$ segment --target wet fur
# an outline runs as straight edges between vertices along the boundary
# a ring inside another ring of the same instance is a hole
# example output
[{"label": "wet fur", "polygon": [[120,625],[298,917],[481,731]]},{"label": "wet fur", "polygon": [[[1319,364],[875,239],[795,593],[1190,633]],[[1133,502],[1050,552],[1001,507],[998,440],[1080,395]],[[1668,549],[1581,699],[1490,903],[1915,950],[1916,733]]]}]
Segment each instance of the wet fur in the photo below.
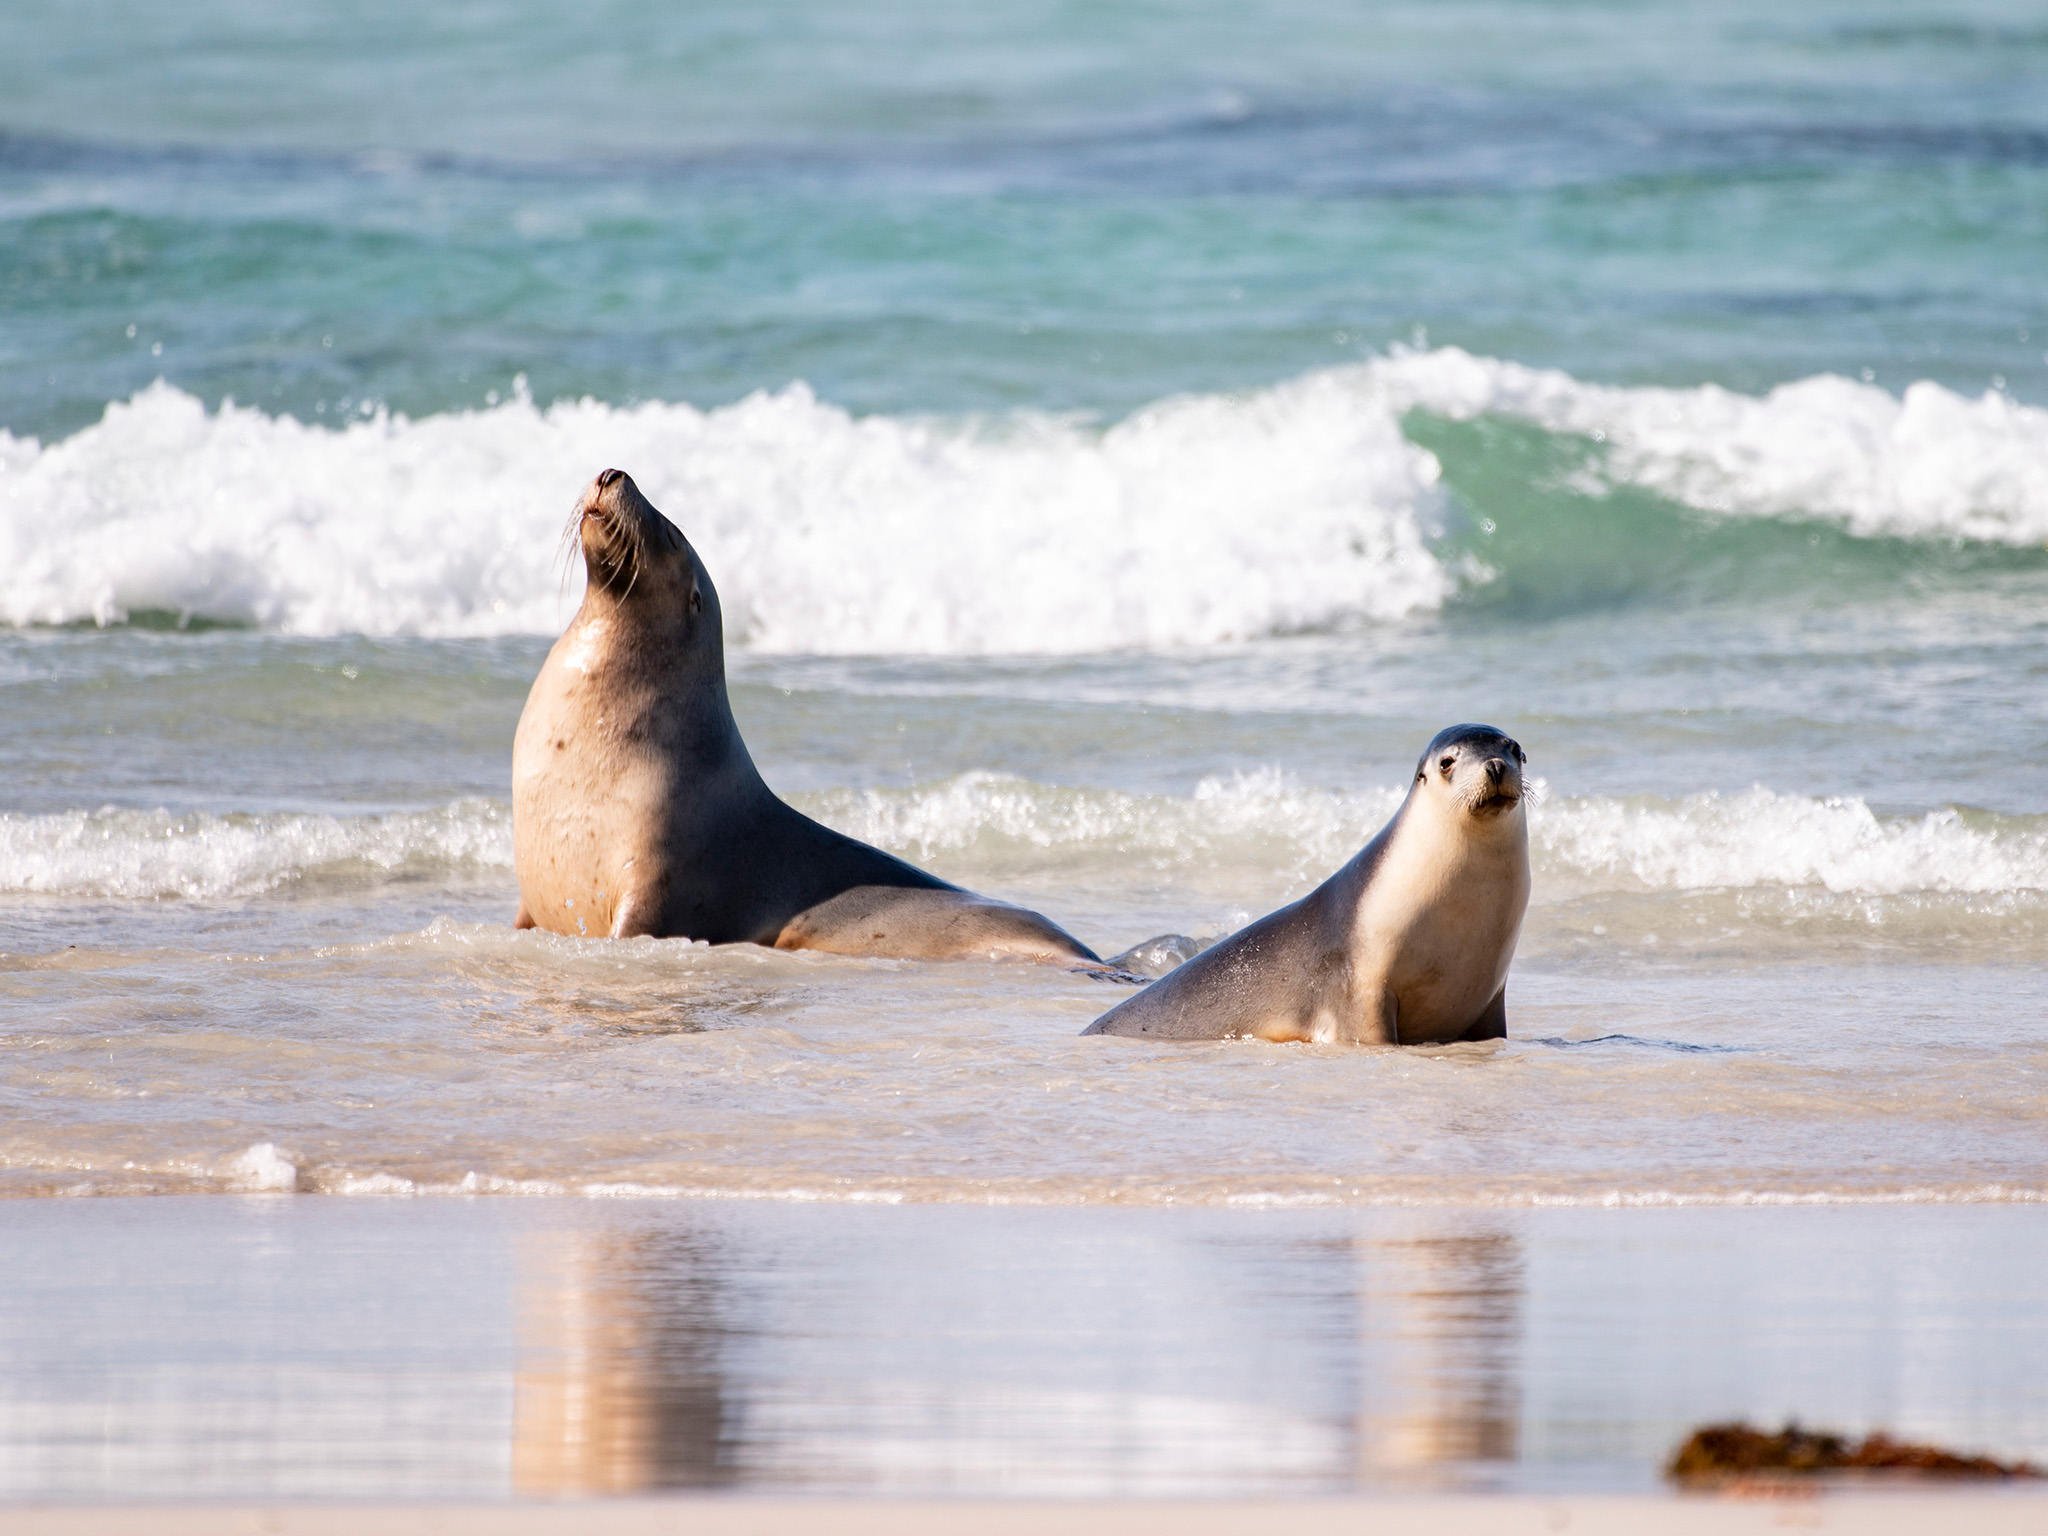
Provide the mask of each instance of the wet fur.
[{"label": "wet fur", "polygon": [[732,719],[724,674],[722,624],[716,590],[687,540],[614,469],[588,487],[564,536],[579,541],[589,576],[584,602],[543,665],[523,711],[514,743],[514,837],[521,902],[515,925],[583,936],[650,935],[912,957],[1026,958],[1103,969],[1092,951],[1040,914],[961,890],[895,857],[826,828],[779,800],[761,778]]},{"label": "wet fur", "polygon": [[1530,889],[1521,748],[1491,727],[1457,726],[1439,734],[1426,749],[1401,809],[1362,851],[1308,896],[1245,927],[1098,1019],[1084,1032],[1179,1040],[1245,1038],[1345,1043],[1408,1044],[1499,1038],[1506,1034],[1505,981]]}]

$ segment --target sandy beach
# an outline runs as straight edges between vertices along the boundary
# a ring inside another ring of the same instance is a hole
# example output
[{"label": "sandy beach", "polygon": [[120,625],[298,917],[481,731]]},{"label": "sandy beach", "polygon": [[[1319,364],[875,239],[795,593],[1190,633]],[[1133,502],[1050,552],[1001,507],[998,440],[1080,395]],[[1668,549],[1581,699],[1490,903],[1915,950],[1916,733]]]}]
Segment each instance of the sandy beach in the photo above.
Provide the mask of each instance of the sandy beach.
[{"label": "sandy beach", "polygon": [[1915,1536],[1948,1529],[1980,1536],[2036,1536],[2048,1527],[2048,1497],[1956,1492],[1867,1494],[1833,1492],[1801,1498],[1719,1499],[1575,1496],[1550,1500],[1453,1498],[1262,1503],[1068,1503],[965,1500],[934,1502],[712,1499],[499,1506],[419,1505],[11,1508],[6,1527],[21,1536],[351,1536],[372,1531],[391,1536],[809,1536],[942,1536],[969,1529],[995,1536],[1038,1536],[1049,1531],[1089,1536],[1250,1536],[1282,1528],[1308,1536],[1540,1536],[1566,1531],[1582,1536],[1775,1536],[1788,1532],[1826,1532],[1844,1536]]},{"label": "sandy beach", "polygon": [[1670,1502],[1658,1469],[1694,1425],[1735,1419],[1893,1433],[2010,1459],[2037,1455],[2048,1419],[2036,1277],[2048,1248],[2048,1208],[2008,1205],[1804,1208],[1235,1210],[564,1198],[408,1199],[271,1195],[0,1202],[0,1502],[21,1505],[394,1503],[539,1509],[559,1501],[718,1493],[758,1512],[780,1499],[1262,1502],[1485,1496],[1477,1512],[1589,1494]]}]

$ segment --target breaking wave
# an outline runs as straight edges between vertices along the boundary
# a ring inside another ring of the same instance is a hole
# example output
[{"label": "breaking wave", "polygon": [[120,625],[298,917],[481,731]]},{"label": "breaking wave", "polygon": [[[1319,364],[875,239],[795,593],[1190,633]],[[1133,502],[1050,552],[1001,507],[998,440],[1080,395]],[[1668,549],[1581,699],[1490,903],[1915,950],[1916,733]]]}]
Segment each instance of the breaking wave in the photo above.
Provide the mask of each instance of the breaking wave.
[{"label": "breaking wave", "polygon": [[[1342,792],[1307,787],[1275,769],[1203,780],[1187,797],[1059,787],[980,771],[906,790],[835,791],[796,798],[801,808],[849,834],[951,872],[1018,865],[1135,882],[1238,871],[1281,874],[1299,886],[1320,880],[1360,847],[1400,803],[1397,789]],[[1878,817],[1862,799],[1801,797],[1759,787],[1740,794],[1703,794],[1681,799],[1549,798],[1532,808],[1532,846],[1540,898],[1604,891],[1664,892],[1771,887],[1871,896],[2048,891],[2048,817],[1938,810],[1915,816]],[[352,818],[303,814],[231,816],[124,810],[0,816],[0,891],[134,899],[247,897],[303,880],[374,883],[402,877],[505,876],[513,866],[510,810],[500,802],[467,799],[435,811]]]},{"label": "breaking wave", "polygon": [[1507,417],[1589,441],[1585,494],[1630,485],[1715,514],[1828,519],[1861,536],[2037,545],[2048,540],[2048,413],[1992,393],[1973,400],[1923,381],[1901,396],[1836,376],[1812,377],[1752,398],[1723,389],[1615,388],[1450,349],[1396,354],[1245,394],[1166,399],[1108,428],[1029,412],[993,420],[858,419],[797,386],[708,411],[675,404],[535,403],[523,393],[498,407],[411,419],[378,411],[336,430],[225,403],[217,411],[164,382],[110,407],[97,424],[50,446],[0,433],[0,618],[15,624],[114,623],[144,611],[307,634],[452,635],[555,632],[573,607],[580,575],[557,564],[559,528],[580,485],[605,464],[626,466],[700,547],[720,583],[733,645],[781,653],[1060,653],[1205,644],[1428,612],[1489,577],[1484,566],[1447,548],[1439,462],[1400,431],[1405,412]]},{"label": "breaking wave", "polygon": [[731,643],[776,652],[1034,652],[1200,643],[1325,624],[1349,615],[1388,618],[1441,603],[1453,577],[1427,549],[1437,464],[1383,411],[1360,413],[1338,380],[1315,377],[1241,401],[1214,397],[1167,401],[1104,431],[1030,414],[992,423],[857,419],[797,386],[709,412],[664,403],[621,409],[588,400],[540,409],[523,396],[493,409],[410,420],[381,413],[334,432],[228,404],[210,415],[195,398],[159,383],[59,445],[6,442],[0,507],[0,613],[15,623],[114,620],[137,610],[168,611],[295,632],[448,635],[556,631],[574,606],[581,562],[566,585],[557,562],[561,526],[580,486],[607,464],[624,466],[700,549],[720,586]]},{"label": "breaking wave", "polygon": [[114,809],[41,815],[0,815],[0,892],[131,899],[247,897],[312,877],[360,881],[512,868],[512,833],[509,807],[483,800],[464,800],[435,811],[349,818],[315,814],[221,815]]},{"label": "breaking wave", "polygon": [[1497,415],[1592,439],[1605,448],[1596,480],[1641,487],[1703,511],[1732,515],[1809,517],[1836,521],[1858,536],[1973,540],[2014,545],[2048,542],[2048,410],[2022,405],[1993,390],[1973,400],[1926,380],[1913,384],[1901,396],[1832,374],[1808,377],[1754,398],[1712,385],[1690,388],[1621,388],[1583,383],[1568,375],[1446,349],[1398,354],[1360,369],[1363,387],[1384,389],[1391,402],[1458,419]]}]

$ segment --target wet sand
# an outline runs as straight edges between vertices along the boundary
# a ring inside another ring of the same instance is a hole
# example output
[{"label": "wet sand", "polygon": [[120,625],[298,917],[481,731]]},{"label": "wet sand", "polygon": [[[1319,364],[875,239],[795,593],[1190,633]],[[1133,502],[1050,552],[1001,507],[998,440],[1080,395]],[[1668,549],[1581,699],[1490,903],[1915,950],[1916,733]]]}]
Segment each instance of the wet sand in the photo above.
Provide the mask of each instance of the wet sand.
[{"label": "wet sand", "polygon": [[0,1202],[0,1519],[13,1531],[29,1506],[296,1507],[338,1501],[548,1520],[568,1502],[617,1497],[620,1520],[666,1519],[650,1496],[742,1495],[716,1519],[782,1518],[774,1499],[937,1499],[1310,1501],[1489,1495],[1470,1518],[1509,1519],[1515,1501],[1668,1496],[1658,1468],[1691,1426],[1734,1418],[1896,1434],[2006,1458],[2048,1459],[2048,1326],[2037,1297],[2048,1249],[2048,1208],[2018,1204],[1601,1209],[1463,1208],[1244,1210],[549,1198],[388,1198],[273,1195]]},{"label": "wet sand", "polygon": [[1245,1536],[1285,1528],[1297,1536],[1407,1536],[1501,1536],[1568,1531],[1588,1536],[1732,1536],[1751,1532],[1824,1531],[1847,1536],[1914,1536],[1947,1529],[1982,1536],[2035,1536],[2048,1527],[2048,1497],[1967,1492],[1903,1493],[1750,1500],[1667,1497],[1471,1498],[1171,1503],[694,1499],[539,1505],[149,1506],[12,1509],[5,1516],[12,1536],[242,1536],[353,1536],[369,1530],[392,1536],[566,1536],[600,1529],[608,1536],[804,1536],[820,1530],[851,1536],[944,1536],[967,1528],[988,1536],[1030,1536],[1054,1530],[1072,1536]]}]

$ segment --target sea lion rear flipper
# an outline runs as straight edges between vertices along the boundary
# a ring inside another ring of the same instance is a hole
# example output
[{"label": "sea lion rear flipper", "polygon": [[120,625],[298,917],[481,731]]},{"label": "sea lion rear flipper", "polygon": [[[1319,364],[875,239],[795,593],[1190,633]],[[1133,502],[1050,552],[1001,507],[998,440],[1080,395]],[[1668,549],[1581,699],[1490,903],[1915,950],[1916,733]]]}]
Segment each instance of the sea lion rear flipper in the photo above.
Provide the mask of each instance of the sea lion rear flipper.
[{"label": "sea lion rear flipper", "polygon": [[770,942],[777,949],[810,949],[833,953],[919,959],[1022,959],[1064,964],[1074,962],[1091,971],[1104,969],[1100,959],[1071,935],[1035,911],[948,886],[864,885],[851,887],[790,917]]},{"label": "sea lion rear flipper", "polygon": [[1504,984],[1488,1004],[1479,1017],[1458,1039],[1473,1042],[1506,1038],[1507,1032],[1505,1009],[1505,987]]}]

